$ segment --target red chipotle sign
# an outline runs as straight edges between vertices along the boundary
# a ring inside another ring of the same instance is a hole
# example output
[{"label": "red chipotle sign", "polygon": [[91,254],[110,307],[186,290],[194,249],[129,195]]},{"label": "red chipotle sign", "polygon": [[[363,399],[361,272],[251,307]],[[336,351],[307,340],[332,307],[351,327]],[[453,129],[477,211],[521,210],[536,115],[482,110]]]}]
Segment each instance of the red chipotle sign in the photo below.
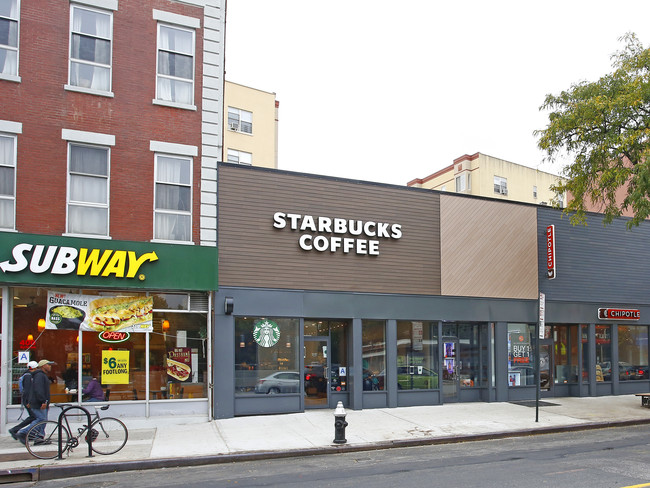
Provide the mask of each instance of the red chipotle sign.
[{"label": "red chipotle sign", "polygon": [[554,225],[549,225],[546,229],[546,240],[547,270],[547,279],[554,279],[556,276],[555,244],[555,238]]},{"label": "red chipotle sign", "polygon": [[598,308],[598,318],[608,320],[640,320],[640,310],[634,309],[626,309],[604,308]]}]

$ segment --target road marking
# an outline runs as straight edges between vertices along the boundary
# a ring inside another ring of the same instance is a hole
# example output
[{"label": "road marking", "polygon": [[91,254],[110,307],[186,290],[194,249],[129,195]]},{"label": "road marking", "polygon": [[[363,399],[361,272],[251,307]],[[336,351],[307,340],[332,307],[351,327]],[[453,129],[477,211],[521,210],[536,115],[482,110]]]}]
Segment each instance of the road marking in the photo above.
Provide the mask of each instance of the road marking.
[{"label": "road marking", "polygon": [[[578,468],[580,469],[567,470],[567,471],[548,473],[551,475],[555,475],[569,473],[583,471],[589,469],[587,468]],[[625,488],[627,487],[622,487]]]},{"label": "road marking", "polygon": [[645,483],[643,484],[631,485],[624,487],[620,487],[623,488],[635,488],[650,487],[650,483]]}]

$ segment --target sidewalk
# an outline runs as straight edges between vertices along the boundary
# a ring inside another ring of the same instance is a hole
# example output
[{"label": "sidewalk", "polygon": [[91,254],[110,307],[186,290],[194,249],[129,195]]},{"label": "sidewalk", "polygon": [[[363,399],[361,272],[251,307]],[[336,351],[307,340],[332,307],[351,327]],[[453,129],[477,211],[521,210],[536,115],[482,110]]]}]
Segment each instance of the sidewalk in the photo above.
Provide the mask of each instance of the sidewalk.
[{"label": "sidewalk", "polygon": [[25,481],[49,479],[112,471],[207,464],[268,458],[322,454],[337,452],[472,440],[643,423],[650,423],[650,409],[641,407],[641,399],[632,395],[602,397],[545,399],[540,401],[539,422],[535,422],[535,402],[516,403],[468,403],[387,409],[347,410],[346,444],[334,444],[334,410],[309,410],[303,413],[242,417],[206,422],[204,417],[123,418],[129,430],[129,440],[121,451],[113,455],[87,457],[87,448],[80,446],[64,460],[40,460],[32,457],[23,446],[9,436],[0,437],[0,483],[12,479]]}]

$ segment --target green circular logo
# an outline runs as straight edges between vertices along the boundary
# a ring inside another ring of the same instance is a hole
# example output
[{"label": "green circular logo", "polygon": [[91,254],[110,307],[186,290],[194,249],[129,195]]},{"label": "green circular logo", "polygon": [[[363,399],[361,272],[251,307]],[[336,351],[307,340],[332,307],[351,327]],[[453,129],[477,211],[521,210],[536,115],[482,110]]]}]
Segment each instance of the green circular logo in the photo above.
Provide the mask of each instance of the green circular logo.
[{"label": "green circular logo", "polygon": [[50,322],[55,325],[57,325],[62,321],[62,317],[60,314],[53,312],[51,312],[50,315]]},{"label": "green circular logo", "polygon": [[266,319],[256,322],[253,331],[253,337],[256,343],[265,348],[274,346],[280,340],[280,331],[279,326],[274,322]]}]

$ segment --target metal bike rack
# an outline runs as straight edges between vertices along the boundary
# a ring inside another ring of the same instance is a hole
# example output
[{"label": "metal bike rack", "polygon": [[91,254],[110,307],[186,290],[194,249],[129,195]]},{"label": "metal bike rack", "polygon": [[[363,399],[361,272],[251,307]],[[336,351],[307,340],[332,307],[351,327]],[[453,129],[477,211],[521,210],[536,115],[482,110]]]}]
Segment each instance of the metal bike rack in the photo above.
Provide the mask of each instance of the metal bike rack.
[{"label": "metal bike rack", "polygon": [[[92,436],[91,415],[89,411],[85,408],[80,406],[71,405],[62,409],[62,411],[58,419],[58,459],[63,459],[62,430],[62,421],[68,411],[73,409],[77,409],[82,410],[85,414],[88,420],[87,426],[86,441],[88,445],[88,457],[93,457],[92,450]],[[72,436],[72,432],[68,433]]]}]

